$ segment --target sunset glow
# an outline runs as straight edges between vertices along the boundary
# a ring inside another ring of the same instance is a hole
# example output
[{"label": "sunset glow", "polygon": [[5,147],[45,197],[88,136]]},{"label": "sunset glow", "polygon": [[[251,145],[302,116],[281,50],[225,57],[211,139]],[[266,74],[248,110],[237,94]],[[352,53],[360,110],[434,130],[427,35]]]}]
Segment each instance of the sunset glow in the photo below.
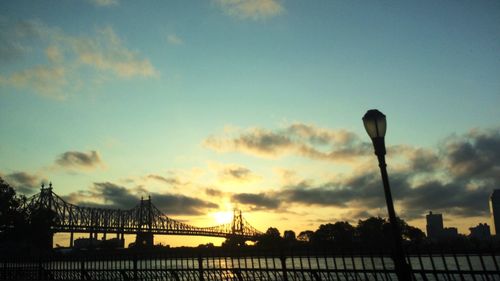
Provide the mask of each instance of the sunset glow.
[{"label": "sunset glow", "polygon": [[233,218],[233,213],[229,211],[223,211],[221,212],[217,212],[213,214],[214,219],[217,224],[224,224],[231,223],[231,222]]},{"label": "sunset glow", "polygon": [[[18,0],[0,2],[0,176],[20,193],[30,196],[39,192],[41,183],[53,182],[53,190],[66,201],[76,205],[129,210],[150,196],[154,205],[169,218],[195,226],[208,227],[232,222],[233,208],[240,209],[248,223],[264,233],[269,227],[294,231],[315,230],[322,224],[339,221],[357,222],[371,216],[388,217],[378,164],[361,119],[368,109],[377,108],[387,116],[387,166],[397,214],[411,224],[425,229],[425,215],[430,211],[443,214],[446,227],[456,226],[463,235],[479,223],[491,223],[487,200],[493,189],[500,188],[500,35],[500,1],[433,0],[409,1],[267,0],[263,1],[98,1],[94,0],[48,1]],[[217,242],[208,237],[182,237],[162,236],[154,239],[173,246]]]}]

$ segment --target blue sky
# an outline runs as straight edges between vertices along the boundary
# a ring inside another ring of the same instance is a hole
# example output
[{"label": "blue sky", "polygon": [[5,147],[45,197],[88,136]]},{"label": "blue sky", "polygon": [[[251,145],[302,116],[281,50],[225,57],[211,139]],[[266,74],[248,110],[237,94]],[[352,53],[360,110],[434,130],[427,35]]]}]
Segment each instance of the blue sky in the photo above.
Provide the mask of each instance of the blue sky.
[{"label": "blue sky", "polygon": [[[461,232],[468,233],[467,228],[480,222],[490,222],[485,195],[498,186],[499,152],[500,56],[500,3],[496,1],[304,1],[250,0],[160,1],[78,0],[74,1],[5,1],[0,4],[0,128],[3,132],[0,144],[0,174],[23,192],[33,193],[41,181],[53,181],[58,193],[77,203],[97,202],[104,205],[123,207],[118,197],[106,197],[110,190],[135,195],[154,193],[176,201],[183,195],[193,199],[193,209],[180,207],[172,216],[199,225],[213,225],[213,213],[223,212],[237,205],[263,230],[270,226],[298,231],[317,228],[319,224],[340,219],[355,222],[364,215],[385,215],[384,205],[375,197],[383,193],[360,179],[370,176],[377,181],[376,164],[360,119],[367,109],[378,108],[386,114],[389,122],[387,139],[389,168],[407,189],[397,207],[402,216],[420,227],[424,225],[423,214],[429,211],[443,212],[448,224],[458,226]],[[453,202],[435,202],[419,209],[413,204],[432,192],[461,193]],[[318,194],[345,197],[349,204],[317,199]],[[358,190],[373,191],[373,201],[355,197]],[[307,193],[311,200],[299,200],[295,195]],[[485,200],[479,206],[474,200]]]}]

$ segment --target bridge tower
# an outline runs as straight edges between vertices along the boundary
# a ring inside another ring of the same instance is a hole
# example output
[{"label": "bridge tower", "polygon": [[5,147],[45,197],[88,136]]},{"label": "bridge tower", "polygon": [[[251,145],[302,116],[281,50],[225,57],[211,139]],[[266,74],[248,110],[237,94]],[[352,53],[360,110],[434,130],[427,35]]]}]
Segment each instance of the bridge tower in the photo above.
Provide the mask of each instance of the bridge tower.
[{"label": "bridge tower", "polygon": [[231,224],[231,230],[233,235],[243,234],[244,230],[244,223],[241,210],[234,209],[233,212],[233,220]]},{"label": "bridge tower", "polygon": [[227,238],[225,244],[226,242],[228,246],[235,247],[244,246],[245,244],[246,239],[241,236],[245,233],[244,228],[245,226],[241,210],[234,209],[233,212],[233,219],[231,223],[231,233],[225,238]]},{"label": "bridge tower", "polygon": [[151,202],[151,198],[149,195],[148,199],[143,199],[141,196],[141,201],[137,219],[138,223],[138,230],[136,234],[136,238],[135,245],[139,247],[152,247],[154,244],[154,235],[152,230],[153,222],[153,207]]},{"label": "bridge tower", "polygon": [[51,249],[53,246],[53,237],[54,233],[52,229],[51,229],[55,222],[56,217],[54,209],[54,199],[52,189],[52,183],[49,183],[49,187],[47,189],[42,183],[40,194],[37,201],[33,202],[36,204],[31,205],[29,211],[31,214],[30,219],[35,232],[36,232],[36,236],[34,236],[34,243],[39,246],[40,249]]}]

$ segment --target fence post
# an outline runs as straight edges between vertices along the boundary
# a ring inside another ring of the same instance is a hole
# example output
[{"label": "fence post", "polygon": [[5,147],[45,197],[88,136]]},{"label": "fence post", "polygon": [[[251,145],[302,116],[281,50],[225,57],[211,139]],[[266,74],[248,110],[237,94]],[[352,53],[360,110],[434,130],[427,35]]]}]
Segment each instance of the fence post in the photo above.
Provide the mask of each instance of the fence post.
[{"label": "fence post", "polygon": [[203,270],[203,260],[201,254],[201,252],[198,256],[198,263],[199,279],[200,281],[204,281]]},{"label": "fence post", "polygon": [[43,271],[42,262],[42,258],[40,254],[38,261],[38,280],[46,280],[43,277]]},{"label": "fence post", "polygon": [[81,276],[81,280],[85,280],[85,264],[83,258],[80,262],[80,268]]},{"label": "fence post", "polygon": [[286,281],[288,281],[287,271],[286,262],[286,258],[284,254],[285,253],[281,253],[280,259],[282,267],[283,280]]},{"label": "fence post", "polygon": [[134,253],[133,258],[133,279],[134,281],[138,281],[138,269],[137,265],[138,261],[138,258],[136,253]]}]

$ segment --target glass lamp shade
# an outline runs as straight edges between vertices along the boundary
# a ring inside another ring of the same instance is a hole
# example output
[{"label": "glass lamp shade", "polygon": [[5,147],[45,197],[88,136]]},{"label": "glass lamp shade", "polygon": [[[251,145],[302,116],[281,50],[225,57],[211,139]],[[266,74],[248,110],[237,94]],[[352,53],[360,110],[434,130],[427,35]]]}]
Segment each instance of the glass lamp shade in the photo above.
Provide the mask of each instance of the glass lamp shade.
[{"label": "glass lamp shade", "polygon": [[385,115],[376,109],[372,109],[367,111],[363,118],[364,127],[371,139],[378,138],[382,138],[385,136],[386,130],[386,119]]}]

